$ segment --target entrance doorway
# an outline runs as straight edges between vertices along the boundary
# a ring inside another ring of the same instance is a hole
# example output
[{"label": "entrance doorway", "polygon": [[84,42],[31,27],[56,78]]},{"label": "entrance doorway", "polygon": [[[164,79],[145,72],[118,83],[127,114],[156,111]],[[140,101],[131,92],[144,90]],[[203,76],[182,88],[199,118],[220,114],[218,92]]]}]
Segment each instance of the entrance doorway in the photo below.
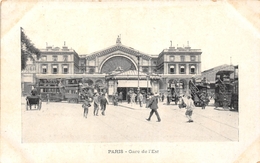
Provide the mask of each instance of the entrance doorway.
[{"label": "entrance doorway", "polygon": [[118,87],[117,89],[118,95],[121,91],[123,95],[123,100],[126,100],[127,90],[127,88],[125,87]]}]

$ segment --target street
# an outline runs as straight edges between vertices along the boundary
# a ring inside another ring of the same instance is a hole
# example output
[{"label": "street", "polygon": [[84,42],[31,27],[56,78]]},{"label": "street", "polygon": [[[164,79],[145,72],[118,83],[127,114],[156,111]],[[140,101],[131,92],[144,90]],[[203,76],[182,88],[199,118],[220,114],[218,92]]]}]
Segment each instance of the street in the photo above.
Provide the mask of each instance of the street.
[{"label": "street", "polygon": [[218,110],[214,109],[212,103],[203,110],[199,107],[196,107],[193,112],[193,123],[188,123],[185,114],[185,109],[179,109],[176,104],[166,105],[165,102],[160,102],[158,111],[162,120],[161,122],[156,122],[157,118],[154,114],[150,121],[146,121],[150,113],[150,109],[144,107],[140,107],[135,104],[119,103],[119,106],[107,105],[106,115],[102,116],[100,112],[98,117],[93,115],[93,103],[89,109],[88,118],[83,118],[83,109],[80,104],[73,104],[65,102],[57,103],[52,102],[48,104],[43,101],[41,110],[34,110],[26,111],[24,99],[22,97],[22,141],[26,143],[32,142],[33,143],[37,142],[42,143],[53,142],[75,142],[98,143],[127,142],[213,142],[234,141],[238,141],[238,135],[239,131],[238,126],[239,116],[239,112],[228,111],[220,109]]}]

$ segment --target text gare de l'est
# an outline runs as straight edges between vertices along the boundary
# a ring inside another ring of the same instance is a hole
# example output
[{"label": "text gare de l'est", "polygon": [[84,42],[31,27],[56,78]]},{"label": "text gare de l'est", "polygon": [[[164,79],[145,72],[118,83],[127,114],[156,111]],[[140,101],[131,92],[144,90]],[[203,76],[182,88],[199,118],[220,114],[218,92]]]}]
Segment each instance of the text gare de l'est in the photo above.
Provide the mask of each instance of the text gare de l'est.
[{"label": "text gare de l'est", "polygon": [[125,153],[134,154],[138,154],[141,153],[139,154],[144,153],[156,153],[154,154],[159,153],[159,150],[108,150],[108,154],[121,154]]}]

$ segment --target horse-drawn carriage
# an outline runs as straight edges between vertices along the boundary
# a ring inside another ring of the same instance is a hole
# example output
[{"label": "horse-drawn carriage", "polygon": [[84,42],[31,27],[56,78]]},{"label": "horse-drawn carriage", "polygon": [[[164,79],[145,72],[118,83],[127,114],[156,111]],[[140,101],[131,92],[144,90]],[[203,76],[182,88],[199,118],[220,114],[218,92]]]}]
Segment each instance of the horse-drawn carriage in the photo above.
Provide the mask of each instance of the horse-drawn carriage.
[{"label": "horse-drawn carriage", "polygon": [[31,110],[32,108],[33,105],[34,107],[34,109],[39,110],[41,109],[42,102],[40,98],[41,97],[34,95],[36,96],[27,96],[26,99],[26,110]]}]

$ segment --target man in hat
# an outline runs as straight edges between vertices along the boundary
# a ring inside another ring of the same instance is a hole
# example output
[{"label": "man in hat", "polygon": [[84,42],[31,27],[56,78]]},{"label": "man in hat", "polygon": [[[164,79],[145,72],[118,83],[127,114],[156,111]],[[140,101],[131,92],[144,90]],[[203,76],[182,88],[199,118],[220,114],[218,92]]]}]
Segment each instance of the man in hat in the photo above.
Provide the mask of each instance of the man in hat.
[{"label": "man in hat", "polygon": [[100,103],[101,107],[102,115],[105,116],[106,105],[108,104],[107,98],[105,97],[105,93],[103,93],[100,99]]},{"label": "man in hat", "polygon": [[94,96],[94,100],[93,98],[94,102],[94,116],[98,116],[98,113],[100,105],[100,98],[98,93],[96,92]]},{"label": "man in hat", "polygon": [[158,97],[154,96],[153,92],[152,94],[151,92],[151,98],[148,103],[148,107],[151,109],[150,114],[148,119],[145,120],[150,121],[153,114],[154,113],[156,114],[158,121],[156,122],[160,122],[161,120],[160,116],[159,115],[157,110],[158,108]]},{"label": "man in hat", "polygon": [[192,117],[193,110],[194,108],[194,104],[193,100],[192,100],[190,95],[187,95],[187,99],[185,100],[184,101],[186,105],[186,110],[185,114],[188,119],[188,122],[193,122]]},{"label": "man in hat", "polygon": [[91,105],[89,101],[89,99],[87,99],[83,102],[82,106],[84,109],[83,117],[84,115],[85,119],[86,117],[87,119],[88,109]]},{"label": "man in hat", "polygon": [[31,91],[32,96],[36,96],[38,93],[38,92],[35,86],[33,86],[33,89]]}]

